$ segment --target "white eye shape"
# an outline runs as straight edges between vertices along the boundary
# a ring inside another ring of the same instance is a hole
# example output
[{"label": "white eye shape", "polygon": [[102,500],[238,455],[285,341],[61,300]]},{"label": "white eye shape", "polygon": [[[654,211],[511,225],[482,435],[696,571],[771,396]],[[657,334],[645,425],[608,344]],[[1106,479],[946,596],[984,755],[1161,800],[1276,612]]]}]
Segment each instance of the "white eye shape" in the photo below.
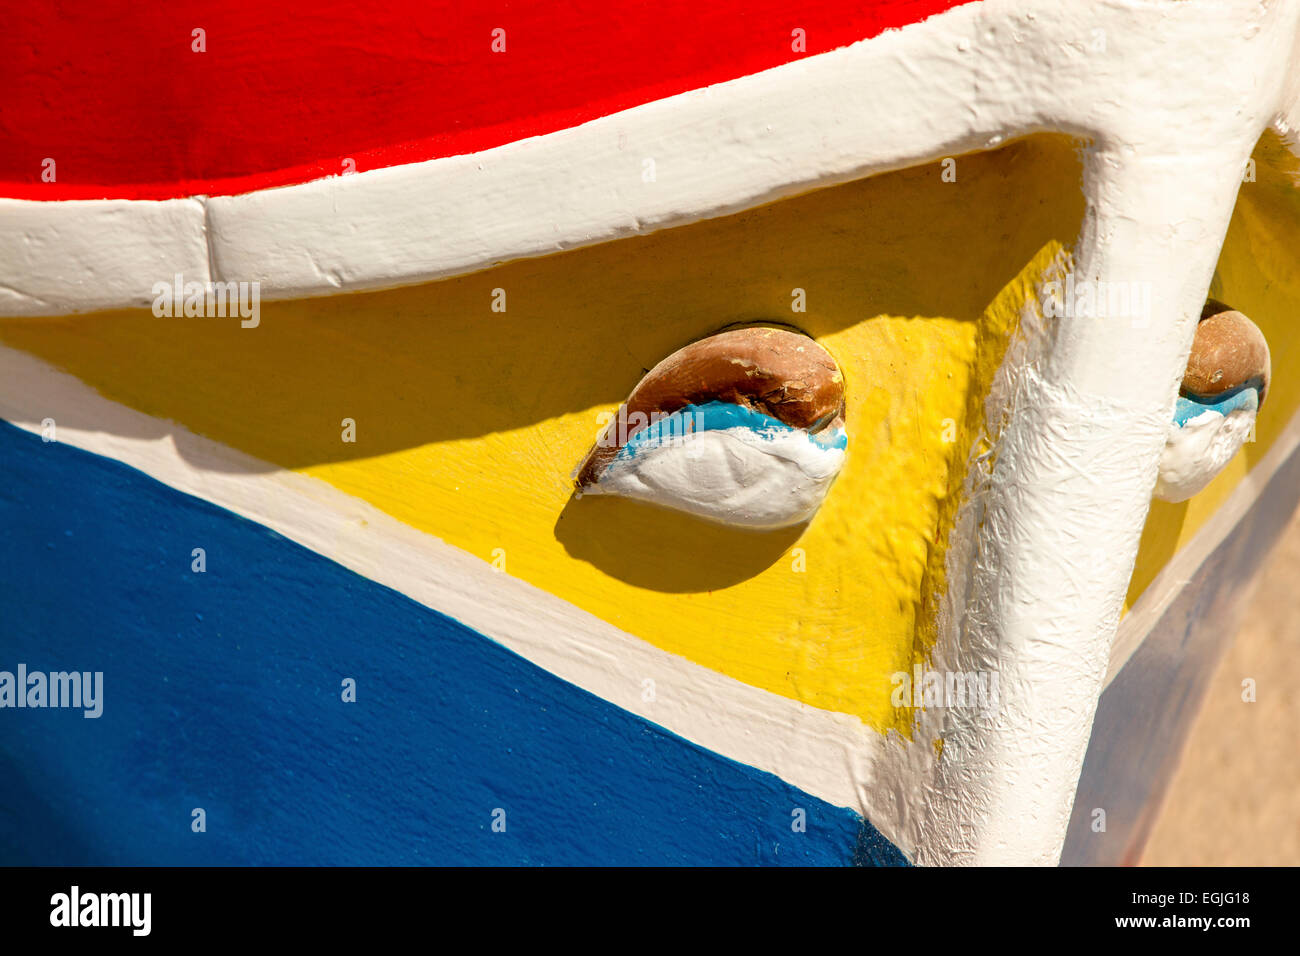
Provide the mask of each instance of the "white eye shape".
[{"label": "white eye shape", "polygon": [[664,359],[642,379],[576,471],[578,495],[616,495],[675,509],[718,523],[755,530],[785,528],[811,519],[843,464],[846,448],[842,375],[832,356],[804,334],[775,327],[749,327],[721,332],[688,345]]},{"label": "white eye shape", "polygon": [[1187,500],[1208,485],[1232,459],[1252,433],[1259,408],[1266,396],[1271,376],[1271,357],[1262,332],[1247,316],[1210,299],[1202,313],[1161,462],[1154,496],[1163,501],[1178,502]]}]

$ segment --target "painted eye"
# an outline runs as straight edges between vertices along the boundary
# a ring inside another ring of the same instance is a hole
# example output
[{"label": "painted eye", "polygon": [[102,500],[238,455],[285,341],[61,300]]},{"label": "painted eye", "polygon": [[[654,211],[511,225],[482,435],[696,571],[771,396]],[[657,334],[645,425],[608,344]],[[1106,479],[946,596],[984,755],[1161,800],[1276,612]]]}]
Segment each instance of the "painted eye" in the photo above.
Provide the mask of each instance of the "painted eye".
[{"label": "painted eye", "polygon": [[1155,497],[1172,503],[1186,500],[1204,488],[1225,467],[1253,431],[1258,410],[1267,393],[1271,375],[1271,360],[1264,334],[1247,316],[1211,299],[1202,311],[1160,467]]},{"label": "painted eye", "polygon": [[727,525],[758,530],[775,529],[799,524],[812,518],[843,464],[847,444],[842,373],[833,357],[810,337],[787,329],[767,326],[730,329],[701,339],[669,355],[646,374],[614,416],[574,474],[578,495],[616,495],[664,506]]}]

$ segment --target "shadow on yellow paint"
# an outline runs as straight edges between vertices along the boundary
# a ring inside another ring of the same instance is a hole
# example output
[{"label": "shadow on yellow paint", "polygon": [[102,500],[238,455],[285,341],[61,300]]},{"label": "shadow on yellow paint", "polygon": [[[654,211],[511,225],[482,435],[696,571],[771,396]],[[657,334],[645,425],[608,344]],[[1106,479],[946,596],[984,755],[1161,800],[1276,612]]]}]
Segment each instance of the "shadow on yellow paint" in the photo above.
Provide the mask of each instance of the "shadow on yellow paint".
[{"label": "shadow on yellow paint", "polygon": [[[635,586],[661,592],[706,592],[728,587],[757,575],[781,558],[803,533],[805,525],[765,533],[725,527],[642,502],[602,496],[587,496],[569,501],[555,523],[555,536],[572,558],[588,562],[615,578]],[[682,552],[682,541],[690,541],[689,560]]]}]

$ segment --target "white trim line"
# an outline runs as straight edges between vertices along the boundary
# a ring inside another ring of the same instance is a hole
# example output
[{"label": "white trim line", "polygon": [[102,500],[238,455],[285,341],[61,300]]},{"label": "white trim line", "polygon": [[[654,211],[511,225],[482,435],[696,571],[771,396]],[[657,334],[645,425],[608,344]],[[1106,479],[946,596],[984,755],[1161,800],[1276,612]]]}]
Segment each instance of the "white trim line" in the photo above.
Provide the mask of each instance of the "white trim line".
[{"label": "white trim line", "polygon": [[192,281],[205,282],[209,280],[209,257],[203,197],[156,202],[124,200],[88,200],[37,202],[0,199],[0,316],[54,315],[128,307],[148,307],[152,302],[152,283],[180,272]]}]

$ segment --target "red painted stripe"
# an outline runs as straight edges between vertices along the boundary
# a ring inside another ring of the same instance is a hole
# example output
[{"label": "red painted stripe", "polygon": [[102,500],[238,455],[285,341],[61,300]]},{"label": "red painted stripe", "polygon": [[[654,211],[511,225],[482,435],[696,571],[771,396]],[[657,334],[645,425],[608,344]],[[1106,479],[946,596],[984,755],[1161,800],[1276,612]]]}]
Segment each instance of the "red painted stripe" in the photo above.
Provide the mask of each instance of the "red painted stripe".
[{"label": "red painted stripe", "polygon": [[[611,112],[758,71],[864,39],[972,0],[836,0],[804,6],[790,0],[396,0],[181,0],[142,5],[130,0],[71,4],[7,1],[0,40],[0,195],[26,199],[155,198],[245,192],[339,174],[350,157],[357,171],[471,152],[573,126]],[[492,52],[492,30],[506,29],[506,53]],[[206,30],[206,53],[192,51],[192,30]],[[793,29],[806,32],[806,52],[792,51]],[[42,182],[44,159],[54,159],[55,182]]]}]

